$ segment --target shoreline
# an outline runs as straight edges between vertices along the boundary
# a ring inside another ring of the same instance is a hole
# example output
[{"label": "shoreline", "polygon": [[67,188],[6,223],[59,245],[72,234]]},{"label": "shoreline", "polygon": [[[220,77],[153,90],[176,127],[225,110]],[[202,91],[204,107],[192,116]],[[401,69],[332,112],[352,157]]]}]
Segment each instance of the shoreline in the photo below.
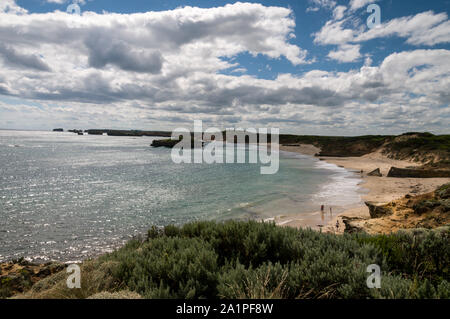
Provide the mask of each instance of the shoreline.
[{"label": "shoreline", "polygon": [[[373,153],[360,157],[315,157],[318,160],[335,165],[355,174],[359,177],[358,175],[361,170],[364,172],[360,177],[361,181],[357,186],[356,192],[360,193],[361,202],[343,206],[336,205],[332,206],[332,214],[330,214],[330,206],[326,206],[324,213],[321,217],[320,205],[323,203],[318,202],[318,210],[286,215],[280,215],[264,219],[264,221],[272,221],[279,226],[285,227],[302,228],[307,228],[328,233],[343,234],[345,228],[342,218],[344,216],[349,217],[370,218],[368,207],[363,202],[370,201],[382,203],[390,202],[401,198],[408,194],[418,195],[434,191],[437,187],[450,182],[450,178],[388,178],[386,176],[391,166],[402,168],[414,166],[419,166],[420,164],[407,161],[392,160],[379,153]],[[316,154],[320,152],[320,149],[312,145],[284,146],[280,145],[279,151],[295,153],[312,157]],[[367,173],[379,168],[384,177],[375,177],[367,176]],[[340,225],[336,229],[336,223]],[[97,255],[103,255],[103,253]]]},{"label": "shoreline", "polygon": [[[401,198],[408,194],[418,195],[434,191],[437,187],[450,182],[450,178],[391,178],[387,177],[388,171],[392,166],[400,168],[413,167],[421,166],[420,164],[408,161],[395,160],[387,158],[379,152],[375,152],[361,157],[317,157],[322,161],[339,166],[357,174],[361,174],[362,182],[358,184],[358,187],[365,191],[361,194],[361,201],[360,205],[349,205],[332,217],[323,227],[316,226],[311,229],[321,230],[330,233],[343,234],[345,227],[341,217],[349,217],[370,218],[369,208],[363,203],[369,201],[383,203],[387,203]],[[316,154],[321,150],[311,145],[285,146],[280,146],[280,150],[314,156]],[[311,227],[310,224],[302,222],[299,214],[299,218],[290,222],[282,221],[276,225],[300,228]],[[366,175],[379,167],[383,176],[379,177]],[[335,227],[338,222],[339,228]],[[327,208],[324,213],[327,214]]]}]

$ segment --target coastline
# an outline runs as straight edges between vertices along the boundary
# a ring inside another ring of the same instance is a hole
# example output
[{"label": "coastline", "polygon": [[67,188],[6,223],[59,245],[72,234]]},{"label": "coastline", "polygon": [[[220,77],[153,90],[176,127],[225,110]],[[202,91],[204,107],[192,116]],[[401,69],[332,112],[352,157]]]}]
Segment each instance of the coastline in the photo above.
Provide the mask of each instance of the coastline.
[{"label": "coastline", "polygon": [[[367,191],[361,195],[362,203],[356,206],[353,205],[345,207],[330,219],[323,228],[316,225],[313,229],[334,233],[343,234],[345,227],[342,221],[342,216],[351,217],[370,218],[368,207],[363,203],[369,201],[383,203],[387,203],[401,198],[408,194],[418,195],[434,191],[437,187],[450,182],[450,178],[391,178],[387,177],[388,171],[392,166],[402,168],[420,166],[420,164],[413,162],[389,159],[378,151],[361,157],[319,157],[319,159],[328,163],[344,168],[357,174],[361,174],[362,183],[357,185]],[[280,150],[299,153],[305,155],[315,155],[321,150],[311,145],[285,146],[280,146]],[[303,220],[299,217],[291,221],[282,220],[276,223],[279,225],[298,228],[311,227],[311,223]],[[366,175],[377,168],[379,168],[383,176],[379,177]],[[327,208],[325,208],[325,215],[327,212]],[[338,223],[339,227],[335,227]]]},{"label": "coastline", "polygon": [[[373,153],[360,157],[319,157],[321,163],[325,164],[329,163],[351,172],[361,180],[357,187],[361,197],[361,201],[347,206],[335,204],[331,201],[329,202],[333,211],[331,215],[328,204],[321,200],[317,200],[317,209],[312,210],[305,212],[297,213],[296,206],[289,216],[281,215],[265,219],[267,221],[274,221],[278,226],[298,228],[311,228],[318,231],[328,232],[340,234],[344,232],[344,224],[342,221],[342,216],[353,217],[370,218],[369,210],[363,201],[371,201],[383,203],[398,199],[408,194],[412,194],[417,195],[433,191],[438,187],[446,183],[450,182],[450,178],[433,178],[429,179],[417,178],[387,178],[386,176],[391,166],[402,168],[410,166],[419,166],[419,164],[405,161],[392,160],[378,153]],[[280,146],[280,151],[302,154],[302,155],[313,156],[321,151],[312,145],[284,146]],[[372,177],[366,174],[379,167],[384,177]],[[320,206],[325,203],[325,212],[321,217]],[[361,170],[365,171],[363,175],[358,175]],[[336,223],[340,225],[336,230]],[[329,185],[333,186],[333,180]],[[351,183],[349,187],[355,187]],[[336,191],[341,187],[335,187]],[[341,185],[337,183],[334,185]]]}]

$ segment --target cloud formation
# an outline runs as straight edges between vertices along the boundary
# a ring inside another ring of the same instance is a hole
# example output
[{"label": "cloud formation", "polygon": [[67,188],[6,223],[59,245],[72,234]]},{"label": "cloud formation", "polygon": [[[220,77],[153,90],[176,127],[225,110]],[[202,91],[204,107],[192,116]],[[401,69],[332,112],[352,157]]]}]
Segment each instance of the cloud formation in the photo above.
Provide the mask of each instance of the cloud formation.
[{"label": "cloud formation", "polygon": [[6,45],[0,42],[0,57],[3,59],[5,67],[10,67],[24,69],[33,69],[39,71],[50,71],[49,66],[42,61],[39,57],[35,55],[23,54],[17,51],[13,48]]},{"label": "cloud formation", "polygon": [[377,2],[379,0],[351,0],[350,3],[350,9],[353,11],[357,10],[363,7],[366,7],[368,4]]},{"label": "cloud formation", "polygon": [[342,20],[329,20],[314,36],[315,43],[325,45],[329,44],[340,45],[350,43],[362,43],[374,39],[395,36],[406,38],[406,42],[412,45],[424,45],[431,46],[444,43],[450,43],[450,22],[446,13],[435,13],[432,11],[428,11],[412,16],[397,18],[388,21],[373,29],[368,29],[363,25],[356,29],[350,25],[353,21],[348,17]]},{"label": "cloud formation", "polygon": [[339,62],[353,62],[359,60],[361,57],[360,49],[360,45],[355,45],[346,44],[339,46],[338,50],[331,51],[328,55],[329,58],[336,60]]},{"label": "cloud formation", "polygon": [[[398,132],[422,129],[441,130],[450,119],[449,103],[450,51],[443,49],[418,49],[388,55],[379,65],[373,65],[369,57],[362,67],[343,72],[314,69],[302,74],[281,73],[269,80],[246,74],[248,70],[232,58],[244,53],[269,59],[285,59],[293,67],[311,63],[309,52],[291,42],[296,26],[292,10],[281,7],[267,7],[259,4],[237,3],[223,7],[206,9],[187,7],[167,11],[126,14],[84,12],[81,17],[58,11],[44,14],[28,14],[19,10],[0,13],[0,94],[7,97],[9,104],[0,98],[0,127],[15,125],[25,128],[33,124],[72,127],[169,128],[198,119],[220,127],[237,124],[281,126],[290,131],[357,134],[386,127],[395,128]],[[316,5],[329,8],[332,18],[314,36],[315,43],[322,46],[334,45],[327,58],[343,63],[363,60],[361,49],[365,41],[379,37],[400,36],[415,44],[431,45],[448,41],[447,15],[428,12],[386,22],[376,30],[349,28],[349,10],[330,1],[315,1]],[[421,32],[412,26],[421,26]]]}]

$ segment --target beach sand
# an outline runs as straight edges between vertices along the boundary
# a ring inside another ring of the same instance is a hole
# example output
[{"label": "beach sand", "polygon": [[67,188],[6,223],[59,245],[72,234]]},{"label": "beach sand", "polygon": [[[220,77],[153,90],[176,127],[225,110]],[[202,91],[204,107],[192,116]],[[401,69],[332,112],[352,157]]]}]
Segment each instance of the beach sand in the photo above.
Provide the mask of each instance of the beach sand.
[{"label": "beach sand", "polygon": [[301,153],[300,154],[313,156],[321,151],[321,149],[316,147],[312,145],[306,145],[301,144],[297,145],[291,145],[287,146],[283,145],[279,145],[279,149],[282,151],[297,153]]},{"label": "beach sand", "polygon": [[[348,157],[344,158],[328,157],[320,157],[320,159],[325,161],[356,172],[358,174],[363,171],[361,177],[363,181],[360,186],[368,192],[362,195],[362,200],[361,205],[354,207],[349,207],[342,212],[329,219],[324,227],[318,227],[322,224],[320,218],[316,220],[303,220],[299,214],[298,218],[290,216],[291,221],[280,219],[274,221],[280,225],[294,227],[310,227],[314,229],[321,229],[325,232],[343,233],[344,229],[344,225],[342,222],[342,216],[369,218],[369,211],[364,202],[369,201],[385,203],[402,198],[407,194],[415,195],[422,194],[434,191],[437,187],[450,182],[450,178],[390,178],[386,177],[391,167],[396,167],[401,168],[419,166],[420,164],[407,161],[402,161],[390,159],[378,152],[359,157]],[[300,146],[280,146],[281,150],[309,155],[315,155],[321,150],[310,145],[302,145]],[[380,168],[383,177],[372,177],[366,175],[377,168]],[[318,213],[320,217],[320,207],[318,207]],[[325,207],[325,215],[329,208]],[[337,222],[340,228],[335,227]]]}]

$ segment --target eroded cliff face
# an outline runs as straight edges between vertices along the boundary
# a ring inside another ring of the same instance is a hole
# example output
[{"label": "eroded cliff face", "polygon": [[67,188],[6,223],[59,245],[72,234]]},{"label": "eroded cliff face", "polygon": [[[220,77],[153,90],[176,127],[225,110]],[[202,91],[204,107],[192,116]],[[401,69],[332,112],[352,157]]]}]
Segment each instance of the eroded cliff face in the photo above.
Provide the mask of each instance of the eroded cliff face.
[{"label": "eroded cliff face", "polygon": [[408,161],[415,165],[413,166],[421,165],[420,169],[438,169],[450,170],[450,135],[434,135],[430,133],[407,133],[397,136],[361,136],[357,137],[315,136],[280,135],[280,145],[313,145],[321,149],[319,153],[315,155],[323,157],[359,157],[374,153],[379,153],[391,159]]},{"label": "eroded cliff face", "polygon": [[403,178],[446,178],[450,177],[450,170],[445,170],[423,169],[404,169],[400,168],[392,167],[388,173],[388,177]]},{"label": "eroded cliff face", "polygon": [[450,183],[442,186],[433,192],[417,196],[407,195],[402,199],[388,203],[383,203],[365,202],[369,209],[371,218],[343,217],[342,219],[345,225],[345,232],[350,233],[364,231],[371,234],[383,233],[386,234],[396,232],[402,229],[407,229],[422,228],[431,229],[436,228],[450,224]]},{"label": "eroded cliff face", "polygon": [[8,298],[18,293],[22,293],[30,289],[32,285],[38,281],[63,270],[66,266],[65,264],[51,262],[44,264],[34,264],[22,259],[17,260],[0,264],[0,298]]},{"label": "eroded cliff face", "polygon": [[382,153],[389,158],[399,160],[406,160],[417,163],[422,164],[421,169],[439,169],[450,170],[450,135],[443,135],[437,136],[430,133],[406,133],[387,141],[381,148]]}]

